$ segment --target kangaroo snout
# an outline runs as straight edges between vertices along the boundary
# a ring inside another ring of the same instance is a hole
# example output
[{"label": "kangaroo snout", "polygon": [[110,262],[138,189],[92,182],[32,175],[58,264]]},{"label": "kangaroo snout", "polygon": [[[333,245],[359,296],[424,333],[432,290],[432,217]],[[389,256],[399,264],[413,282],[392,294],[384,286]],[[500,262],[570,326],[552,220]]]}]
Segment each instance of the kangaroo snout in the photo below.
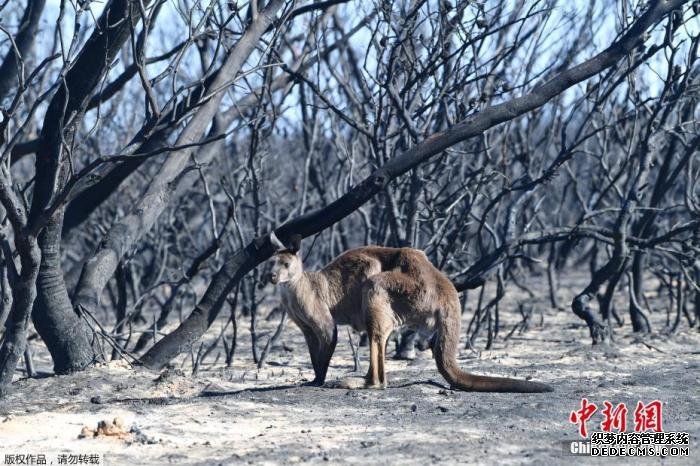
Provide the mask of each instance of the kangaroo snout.
[{"label": "kangaroo snout", "polygon": [[278,283],[279,277],[277,273],[271,273],[273,272],[269,273],[268,273],[266,278],[269,283],[276,284]]}]

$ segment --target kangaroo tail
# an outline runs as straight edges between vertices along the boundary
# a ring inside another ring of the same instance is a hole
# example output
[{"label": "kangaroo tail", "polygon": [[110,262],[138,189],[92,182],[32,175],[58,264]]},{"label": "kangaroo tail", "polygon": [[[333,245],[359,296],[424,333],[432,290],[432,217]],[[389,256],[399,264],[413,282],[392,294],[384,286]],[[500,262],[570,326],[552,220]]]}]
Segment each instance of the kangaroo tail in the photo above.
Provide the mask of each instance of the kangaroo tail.
[{"label": "kangaroo tail", "polygon": [[489,392],[505,392],[528,393],[549,392],[553,391],[552,387],[542,383],[506,378],[473,375],[460,369],[456,357],[458,353],[460,330],[460,318],[459,307],[451,310],[445,309],[438,312],[437,333],[433,351],[438,370],[445,379],[455,388],[466,391]]}]

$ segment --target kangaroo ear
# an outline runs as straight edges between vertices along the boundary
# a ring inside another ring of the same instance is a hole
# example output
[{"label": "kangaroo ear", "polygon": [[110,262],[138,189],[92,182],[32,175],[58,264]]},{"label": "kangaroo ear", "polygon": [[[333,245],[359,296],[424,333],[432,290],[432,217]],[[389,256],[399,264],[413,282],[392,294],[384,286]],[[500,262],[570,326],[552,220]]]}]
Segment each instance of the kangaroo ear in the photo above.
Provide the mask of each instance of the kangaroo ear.
[{"label": "kangaroo ear", "polygon": [[270,234],[270,241],[272,245],[276,252],[278,252],[283,251],[287,249],[285,246],[279,239],[276,235],[274,231],[273,230]]},{"label": "kangaroo ear", "polygon": [[291,236],[289,243],[289,250],[292,252],[297,253],[300,249],[302,237],[300,234],[295,234]]}]

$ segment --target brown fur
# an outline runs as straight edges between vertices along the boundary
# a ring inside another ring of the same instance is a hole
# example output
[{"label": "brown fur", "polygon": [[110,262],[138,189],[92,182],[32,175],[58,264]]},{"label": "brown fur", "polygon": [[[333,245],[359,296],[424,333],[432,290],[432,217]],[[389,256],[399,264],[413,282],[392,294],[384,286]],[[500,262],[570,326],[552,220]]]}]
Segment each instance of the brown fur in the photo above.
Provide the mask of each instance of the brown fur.
[{"label": "brown fur", "polygon": [[542,392],[553,390],[545,384],[511,379],[472,375],[460,369],[457,362],[461,317],[458,293],[450,280],[432,265],[424,253],[418,249],[369,246],[346,251],[317,273],[304,271],[298,253],[284,251],[274,256],[270,277],[273,283],[285,283],[283,302],[291,318],[302,330],[308,345],[315,373],[313,384],[322,385],[337,341],[336,325],[351,325],[356,331],[367,331],[370,343],[370,365],[365,383],[367,387],[386,388],[385,350],[388,337],[396,327],[403,326],[436,333],[433,350],[438,369],[443,376],[454,388],[471,391],[500,392]]}]

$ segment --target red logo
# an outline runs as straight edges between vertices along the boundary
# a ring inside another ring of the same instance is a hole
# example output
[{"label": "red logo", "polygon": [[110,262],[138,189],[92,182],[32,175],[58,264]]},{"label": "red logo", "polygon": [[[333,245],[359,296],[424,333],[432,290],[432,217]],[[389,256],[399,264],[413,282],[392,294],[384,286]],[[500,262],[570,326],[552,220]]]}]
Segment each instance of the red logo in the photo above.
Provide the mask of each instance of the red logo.
[{"label": "red logo", "polygon": [[[662,402],[658,400],[654,400],[646,404],[641,401],[638,402],[634,411],[634,432],[645,432],[650,430],[654,432],[663,432],[662,421]],[[628,410],[625,403],[620,403],[616,405],[607,400],[603,402],[604,407],[601,412],[604,420],[600,423],[602,432],[611,432],[614,430],[621,433],[626,432]],[[596,404],[589,402],[587,398],[581,398],[581,408],[571,412],[569,418],[571,424],[577,424],[580,436],[584,438],[588,437],[586,424],[598,410]]]},{"label": "red logo", "polygon": [[635,432],[644,432],[648,430],[651,430],[655,432],[663,432],[662,425],[662,403],[658,400],[653,400],[645,406],[640,400],[638,402],[634,412],[634,426]]},{"label": "red logo", "polygon": [[626,432],[626,424],[627,408],[624,403],[619,403],[613,410],[613,404],[606,400],[604,403],[605,407],[602,412],[604,419],[601,423],[602,432],[610,432],[614,429],[620,432]]},{"label": "red logo", "polygon": [[582,437],[587,438],[586,423],[590,418],[597,410],[597,406],[593,403],[589,403],[586,398],[582,398],[581,403],[581,408],[577,411],[572,411],[570,415],[570,422],[575,424],[579,424],[579,432]]}]

